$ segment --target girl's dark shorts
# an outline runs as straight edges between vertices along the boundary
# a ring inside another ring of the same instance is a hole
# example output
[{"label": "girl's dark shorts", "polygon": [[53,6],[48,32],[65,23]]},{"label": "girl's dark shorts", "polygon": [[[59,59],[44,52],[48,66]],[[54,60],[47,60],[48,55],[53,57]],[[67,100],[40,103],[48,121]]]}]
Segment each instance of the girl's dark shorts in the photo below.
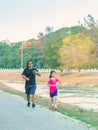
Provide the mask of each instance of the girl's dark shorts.
[{"label": "girl's dark shorts", "polygon": [[35,94],[36,90],[36,85],[26,85],[25,88],[25,93],[30,95],[31,94]]},{"label": "girl's dark shorts", "polygon": [[58,93],[56,89],[54,92],[55,93],[50,93],[50,97],[52,97],[57,96],[57,92]]}]

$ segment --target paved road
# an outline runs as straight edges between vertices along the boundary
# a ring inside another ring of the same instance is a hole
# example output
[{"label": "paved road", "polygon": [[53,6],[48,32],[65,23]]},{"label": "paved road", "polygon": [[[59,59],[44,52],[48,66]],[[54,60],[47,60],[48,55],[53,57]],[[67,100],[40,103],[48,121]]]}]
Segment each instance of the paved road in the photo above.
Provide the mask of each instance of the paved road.
[{"label": "paved road", "polygon": [[0,91],[0,130],[90,130],[90,128],[87,128],[87,126],[81,123],[74,119],[72,119],[57,112],[54,112],[45,108],[45,107],[37,105],[35,108],[28,108],[26,105],[26,101],[21,97]]}]

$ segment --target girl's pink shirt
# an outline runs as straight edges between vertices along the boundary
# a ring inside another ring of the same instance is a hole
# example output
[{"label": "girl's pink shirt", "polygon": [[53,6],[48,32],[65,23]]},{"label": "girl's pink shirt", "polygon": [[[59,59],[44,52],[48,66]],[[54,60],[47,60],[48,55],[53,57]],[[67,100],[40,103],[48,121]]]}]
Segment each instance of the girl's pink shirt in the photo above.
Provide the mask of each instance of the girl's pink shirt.
[{"label": "girl's pink shirt", "polygon": [[56,89],[57,91],[57,88],[56,84],[59,80],[56,78],[51,78],[48,80],[48,84],[50,88],[50,93],[53,93]]}]

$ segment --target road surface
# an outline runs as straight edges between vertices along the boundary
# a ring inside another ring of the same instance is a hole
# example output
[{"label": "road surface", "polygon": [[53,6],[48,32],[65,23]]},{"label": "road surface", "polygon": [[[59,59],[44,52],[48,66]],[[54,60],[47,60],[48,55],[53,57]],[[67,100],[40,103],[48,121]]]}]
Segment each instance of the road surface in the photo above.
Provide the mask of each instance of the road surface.
[{"label": "road surface", "polygon": [[26,102],[22,97],[15,95],[14,95],[0,91],[0,130],[91,130],[84,124],[83,124],[76,120],[68,117],[59,113],[60,112],[56,112],[49,110],[42,106],[36,105],[36,107],[35,108],[29,107],[26,106]]}]

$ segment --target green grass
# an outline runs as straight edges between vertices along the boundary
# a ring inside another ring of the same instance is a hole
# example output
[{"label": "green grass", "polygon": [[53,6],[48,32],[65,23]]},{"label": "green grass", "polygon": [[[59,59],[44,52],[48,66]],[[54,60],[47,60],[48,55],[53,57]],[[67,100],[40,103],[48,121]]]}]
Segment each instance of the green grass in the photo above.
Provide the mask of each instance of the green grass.
[{"label": "green grass", "polygon": [[[87,110],[71,105],[65,103],[59,102],[58,108],[58,112],[59,112],[70,117],[80,120],[80,121],[85,123],[91,126],[91,127],[95,127],[96,129],[97,130],[98,130],[98,112],[94,112],[93,110]],[[18,95],[22,97],[26,100],[26,95],[24,93],[14,89],[10,88],[9,88],[6,86],[2,84],[0,84],[0,89],[11,94]],[[41,96],[36,96],[36,103],[46,107],[49,109],[51,105],[49,98],[39,97]]]}]

